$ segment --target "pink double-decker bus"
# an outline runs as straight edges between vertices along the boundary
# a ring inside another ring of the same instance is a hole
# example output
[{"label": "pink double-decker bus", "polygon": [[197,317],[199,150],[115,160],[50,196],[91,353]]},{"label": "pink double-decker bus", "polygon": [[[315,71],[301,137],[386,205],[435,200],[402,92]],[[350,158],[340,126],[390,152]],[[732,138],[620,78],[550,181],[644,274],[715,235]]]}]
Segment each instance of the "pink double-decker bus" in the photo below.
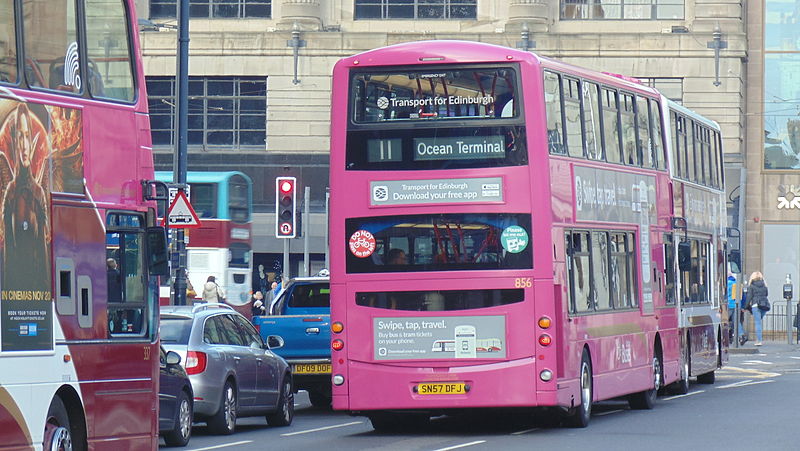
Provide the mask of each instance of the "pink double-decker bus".
[{"label": "pink double-decker bus", "polygon": [[2,220],[0,255],[0,450],[152,450],[158,447],[159,356],[157,275],[169,275],[165,229],[157,226],[153,166],[144,79],[133,0],[0,0],[0,205]]},{"label": "pink double-decker bus", "polygon": [[[376,430],[428,421],[431,416],[462,409],[509,407],[547,407],[572,426],[587,426],[593,402],[625,396],[633,408],[652,409],[658,392],[669,384],[678,391],[687,390],[690,375],[709,383],[726,356],[719,310],[720,280],[724,259],[724,215],[718,215],[722,176],[718,126],[668,101],[656,91],[625,77],[577,68],[527,52],[475,42],[431,41],[393,45],[340,60],[333,72],[330,229],[333,408],[368,416]],[[664,121],[672,112],[695,125],[693,136],[681,133],[685,178],[673,177],[670,133],[676,129]],[[690,208],[686,193],[716,209],[701,225],[685,216]]]}]

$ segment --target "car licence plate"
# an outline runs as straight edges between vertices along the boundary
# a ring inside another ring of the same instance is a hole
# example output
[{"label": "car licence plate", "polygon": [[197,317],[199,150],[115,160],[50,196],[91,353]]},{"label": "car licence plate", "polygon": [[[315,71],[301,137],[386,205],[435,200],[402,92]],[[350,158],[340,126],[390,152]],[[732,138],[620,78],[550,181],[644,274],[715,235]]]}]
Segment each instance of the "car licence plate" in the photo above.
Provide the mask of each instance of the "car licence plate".
[{"label": "car licence plate", "polygon": [[291,371],[295,374],[331,374],[331,364],[326,363],[324,364],[294,364]]},{"label": "car licence plate", "polygon": [[465,383],[422,383],[417,386],[417,393],[423,395],[437,394],[442,395],[465,394],[466,392]]}]

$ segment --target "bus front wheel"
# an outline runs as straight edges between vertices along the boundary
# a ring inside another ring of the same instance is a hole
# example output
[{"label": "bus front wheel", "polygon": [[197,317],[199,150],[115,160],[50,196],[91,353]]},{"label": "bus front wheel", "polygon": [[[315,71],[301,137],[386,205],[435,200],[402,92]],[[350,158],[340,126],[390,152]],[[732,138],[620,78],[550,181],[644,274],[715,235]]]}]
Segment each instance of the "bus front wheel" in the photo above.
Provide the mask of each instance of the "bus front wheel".
[{"label": "bus front wheel", "polygon": [[55,396],[52,401],[49,408],[45,425],[45,431],[43,445],[43,450],[49,451],[52,450],[69,450],[78,449],[78,447],[73,447],[72,431],[67,410],[65,405],[59,396]]}]

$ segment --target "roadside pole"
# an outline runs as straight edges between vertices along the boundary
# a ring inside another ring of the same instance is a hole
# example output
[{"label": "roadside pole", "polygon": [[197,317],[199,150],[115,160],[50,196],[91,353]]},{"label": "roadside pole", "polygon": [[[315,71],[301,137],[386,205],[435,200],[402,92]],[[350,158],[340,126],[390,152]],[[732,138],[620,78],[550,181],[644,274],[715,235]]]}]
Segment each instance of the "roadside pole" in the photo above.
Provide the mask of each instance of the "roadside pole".
[{"label": "roadside pole", "polygon": [[[188,57],[189,35],[189,0],[179,0],[178,5],[179,27],[177,69],[176,74],[177,100],[177,147],[174,159],[173,181],[178,184],[179,193],[184,193],[187,180],[187,167],[188,153],[187,149],[188,133]],[[174,305],[187,305],[186,292],[187,287],[186,278],[187,256],[184,229],[178,228],[175,234],[175,249],[178,254],[178,266],[175,270],[174,281]]]},{"label": "roadside pole", "polygon": [[310,186],[304,186],[304,203],[303,220],[304,228],[303,226],[304,252],[304,276],[308,277],[310,273],[309,237],[310,233]]}]

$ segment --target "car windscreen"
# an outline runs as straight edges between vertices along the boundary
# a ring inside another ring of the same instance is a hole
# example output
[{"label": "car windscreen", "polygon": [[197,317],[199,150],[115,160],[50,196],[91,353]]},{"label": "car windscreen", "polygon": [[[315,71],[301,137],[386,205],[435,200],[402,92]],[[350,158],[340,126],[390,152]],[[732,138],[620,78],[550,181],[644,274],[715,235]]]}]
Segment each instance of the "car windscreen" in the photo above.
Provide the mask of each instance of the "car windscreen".
[{"label": "car windscreen", "polygon": [[296,308],[306,308],[313,307],[330,308],[330,289],[328,283],[315,283],[313,284],[298,284],[293,287],[291,297],[289,301],[289,307]]},{"label": "car windscreen", "polygon": [[165,344],[188,344],[192,323],[192,318],[179,318],[161,317],[159,331],[161,342]]}]

